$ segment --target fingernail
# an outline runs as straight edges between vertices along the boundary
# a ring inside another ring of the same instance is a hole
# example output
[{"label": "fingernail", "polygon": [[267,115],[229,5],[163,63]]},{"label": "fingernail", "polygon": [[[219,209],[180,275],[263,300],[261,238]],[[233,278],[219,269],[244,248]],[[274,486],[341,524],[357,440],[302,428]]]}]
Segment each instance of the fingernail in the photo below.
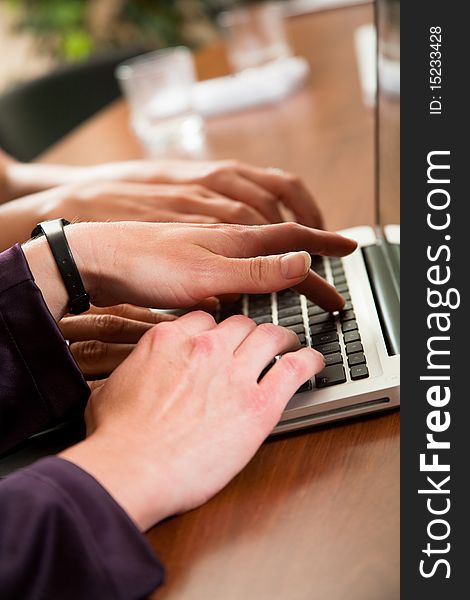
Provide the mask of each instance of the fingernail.
[{"label": "fingernail", "polygon": [[307,252],[304,251],[300,252],[294,252],[286,254],[281,258],[281,272],[285,279],[295,279],[307,275],[311,264],[311,257]]}]

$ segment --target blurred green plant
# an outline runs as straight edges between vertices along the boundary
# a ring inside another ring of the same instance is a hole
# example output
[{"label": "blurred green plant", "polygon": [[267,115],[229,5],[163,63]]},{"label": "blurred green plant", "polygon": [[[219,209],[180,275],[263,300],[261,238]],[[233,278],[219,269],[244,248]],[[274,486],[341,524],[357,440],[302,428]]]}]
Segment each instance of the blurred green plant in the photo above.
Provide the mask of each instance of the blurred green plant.
[{"label": "blurred green plant", "polygon": [[38,49],[61,60],[74,61],[84,59],[98,49],[122,46],[137,46],[151,49],[182,44],[193,47],[201,44],[213,34],[211,18],[226,0],[6,0],[15,18],[15,28],[20,31],[27,31],[33,34],[38,44]]}]

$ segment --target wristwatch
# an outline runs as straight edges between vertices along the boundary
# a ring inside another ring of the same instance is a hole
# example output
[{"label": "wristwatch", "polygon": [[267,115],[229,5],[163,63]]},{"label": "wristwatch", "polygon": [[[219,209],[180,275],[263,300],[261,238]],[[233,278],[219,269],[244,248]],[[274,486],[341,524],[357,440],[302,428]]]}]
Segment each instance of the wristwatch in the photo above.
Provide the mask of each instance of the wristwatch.
[{"label": "wristwatch", "polygon": [[69,297],[69,312],[76,315],[87,311],[90,307],[90,297],[85,289],[65,234],[64,227],[71,223],[64,219],[53,219],[44,221],[38,224],[32,231],[31,236],[33,239],[44,235],[47,240]]}]

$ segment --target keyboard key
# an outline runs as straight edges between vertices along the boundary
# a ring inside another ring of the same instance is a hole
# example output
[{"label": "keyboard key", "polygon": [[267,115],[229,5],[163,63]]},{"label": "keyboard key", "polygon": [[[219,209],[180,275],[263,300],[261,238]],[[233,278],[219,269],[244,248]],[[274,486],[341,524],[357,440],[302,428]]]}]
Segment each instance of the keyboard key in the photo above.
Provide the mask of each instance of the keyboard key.
[{"label": "keyboard key", "polygon": [[254,295],[250,295],[248,298],[249,308],[253,307],[263,305],[269,306],[271,303],[271,294],[256,294]]},{"label": "keyboard key", "polygon": [[313,304],[311,301],[307,301],[307,311],[309,316],[311,316],[321,314],[331,314],[327,312],[322,308],[317,305]]},{"label": "keyboard key", "polygon": [[347,293],[349,290],[348,286],[345,282],[344,284],[336,285],[335,283],[336,290],[341,294]]},{"label": "keyboard key", "polygon": [[299,339],[300,345],[303,346],[307,346],[307,341],[306,337],[304,333],[299,333],[301,334],[297,334]]},{"label": "keyboard key", "polygon": [[361,340],[359,332],[356,330],[352,331],[351,331],[344,333],[344,340],[345,344],[349,344],[350,342],[359,341]]},{"label": "keyboard key", "polygon": [[296,307],[300,307],[300,299],[297,293],[295,296],[291,296],[279,297],[277,299],[277,303],[278,309],[281,309],[295,306]]},{"label": "keyboard key", "polygon": [[317,388],[322,388],[341,383],[345,382],[346,378],[344,368],[342,364],[335,364],[337,365],[326,366],[321,372],[315,376],[315,380]]},{"label": "keyboard key", "polygon": [[323,312],[323,313],[318,314],[309,316],[309,324],[312,325],[328,322],[333,322],[335,321],[334,316],[330,313]]},{"label": "keyboard key", "polygon": [[335,286],[341,285],[346,283],[346,279],[345,275],[338,275],[333,277]]},{"label": "keyboard key", "polygon": [[335,321],[328,321],[326,322],[317,324],[310,327],[310,331],[311,335],[316,335],[326,333],[332,331],[336,331],[336,325]]},{"label": "keyboard key", "polygon": [[270,314],[268,315],[264,315],[253,317],[252,317],[255,323],[258,325],[265,323],[270,323],[272,322],[272,318]]},{"label": "keyboard key", "polygon": [[342,310],[342,311],[346,311],[354,309],[353,308],[352,302],[349,300],[350,301],[346,301],[344,306]]},{"label": "keyboard key", "polygon": [[283,308],[287,308],[291,306],[296,306],[300,307],[300,297],[298,293],[293,290],[283,290],[277,293],[277,305],[278,309]]},{"label": "keyboard key", "polygon": [[355,312],[352,310],[348,310],[344,311],[341,311],[339,314],[340,321],[343,322],[355,319]]},{"label": "keyboard key", "polygon": [[341,258],[337,257],[333,257],[329,259],[331,267],[332,268],[333,268],[344,265],[343,264]]},{"label": "keyboard key", "polygon": [[318,346],[323,344],[327,344],[331,342],[335,342],[338,341],[338,333],[335,331],[331,331],[331,332],[315,335],[312,336],[312,345],[314,346]]},{"label": "keyboard key", "polygon": [[346,352],[348,355],[354,353],[359,352],[363,352],[363,347],[361,342],[359,341],[353,341],[355,342],[347,343],[346,346]]},{"label": "keyboard key", "polygon": [[350,370],[351,378],[352,380],[356,380],[366,378],[369,376],[368,367],[364,364],[360,364],[362,365],[357,365],[352,367]]},{"label": "keyboard key", "polygon": [[354,366],[359,364],[366,363],[366,359],[363,352],[357,352],[359,353],[354,353],[349,355],[348,358],[348,363],[350,367]]},{"label": "keyboard key", "polygon": [[277,292],[278,296],[284,297],[287,296],[298,296],[298,293],[294,290],[290,288],[286,288]]},{"label": "keyboard key", "polygon": [[342,265],[338,265],[340,266],[335,266],[331,268],[332,273],[333,277],[345,275],[344,269]]},{"label": "keyboard key", "polygon": [[300,302],[298,305],[294,305],[289,307],[285,307],[280,309],[278,305],[278,319],[285,317],[292,316],[300,313],[301,311]]},{"label": "keyboard key", "polygon": [[285,327],[289,327],[293,325],[302,324],[303,326],[303,316],[299,311],[296,315],[278,317],[278,324]]},{"label": "keyboard key", "polygon": [[314,346],[315,350],[316,350],[325,355],[333,353],[340,352],[340,346],[338,342],[332,342],[330,343],[324,344],[322,345]]},{"label": "keyboard key", "polygon": [[272,311],[270,306],[261,306],[257,307],[254,307],[249,309],[248,314],[251,318],[259,317],[260,316],[271,315]]},{"label": "keyboard key", "polygon": [[325,362],[325,366],[328,366],[336,364],[342,364],[343,361],[341,353],[337,352],[338,353],[328,354],[324,356]]},{"label": "keyboard key", "polygon": [[351,299],[350,293],[348,292],[342,292],[341,294],[343,298],[347,301],[350,301]]},{"label": "keyboard key", "polygon": [[343,333],[344,333],[358,329],[357,322],[354,320],[348,320],[350,321],[343,322],[342,325],[342,329]]}]

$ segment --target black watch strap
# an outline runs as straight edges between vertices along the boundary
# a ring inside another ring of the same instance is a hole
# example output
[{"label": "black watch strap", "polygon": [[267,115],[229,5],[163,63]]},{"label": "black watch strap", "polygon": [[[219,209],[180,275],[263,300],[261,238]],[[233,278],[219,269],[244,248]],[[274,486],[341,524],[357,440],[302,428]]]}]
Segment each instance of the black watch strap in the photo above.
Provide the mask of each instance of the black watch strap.
[{"label": "black watch strap", "polygon": [[87,311],[90,307],[90,298],[85,289],[65,234],[64,226],[71,224],[67,220],[63,219],[54,219],[39,223],[34,229],[31,234],[32,239],[44,234],[48,242],[66,289],[69,296],[69,312],[73,314],[79,314]]}]

